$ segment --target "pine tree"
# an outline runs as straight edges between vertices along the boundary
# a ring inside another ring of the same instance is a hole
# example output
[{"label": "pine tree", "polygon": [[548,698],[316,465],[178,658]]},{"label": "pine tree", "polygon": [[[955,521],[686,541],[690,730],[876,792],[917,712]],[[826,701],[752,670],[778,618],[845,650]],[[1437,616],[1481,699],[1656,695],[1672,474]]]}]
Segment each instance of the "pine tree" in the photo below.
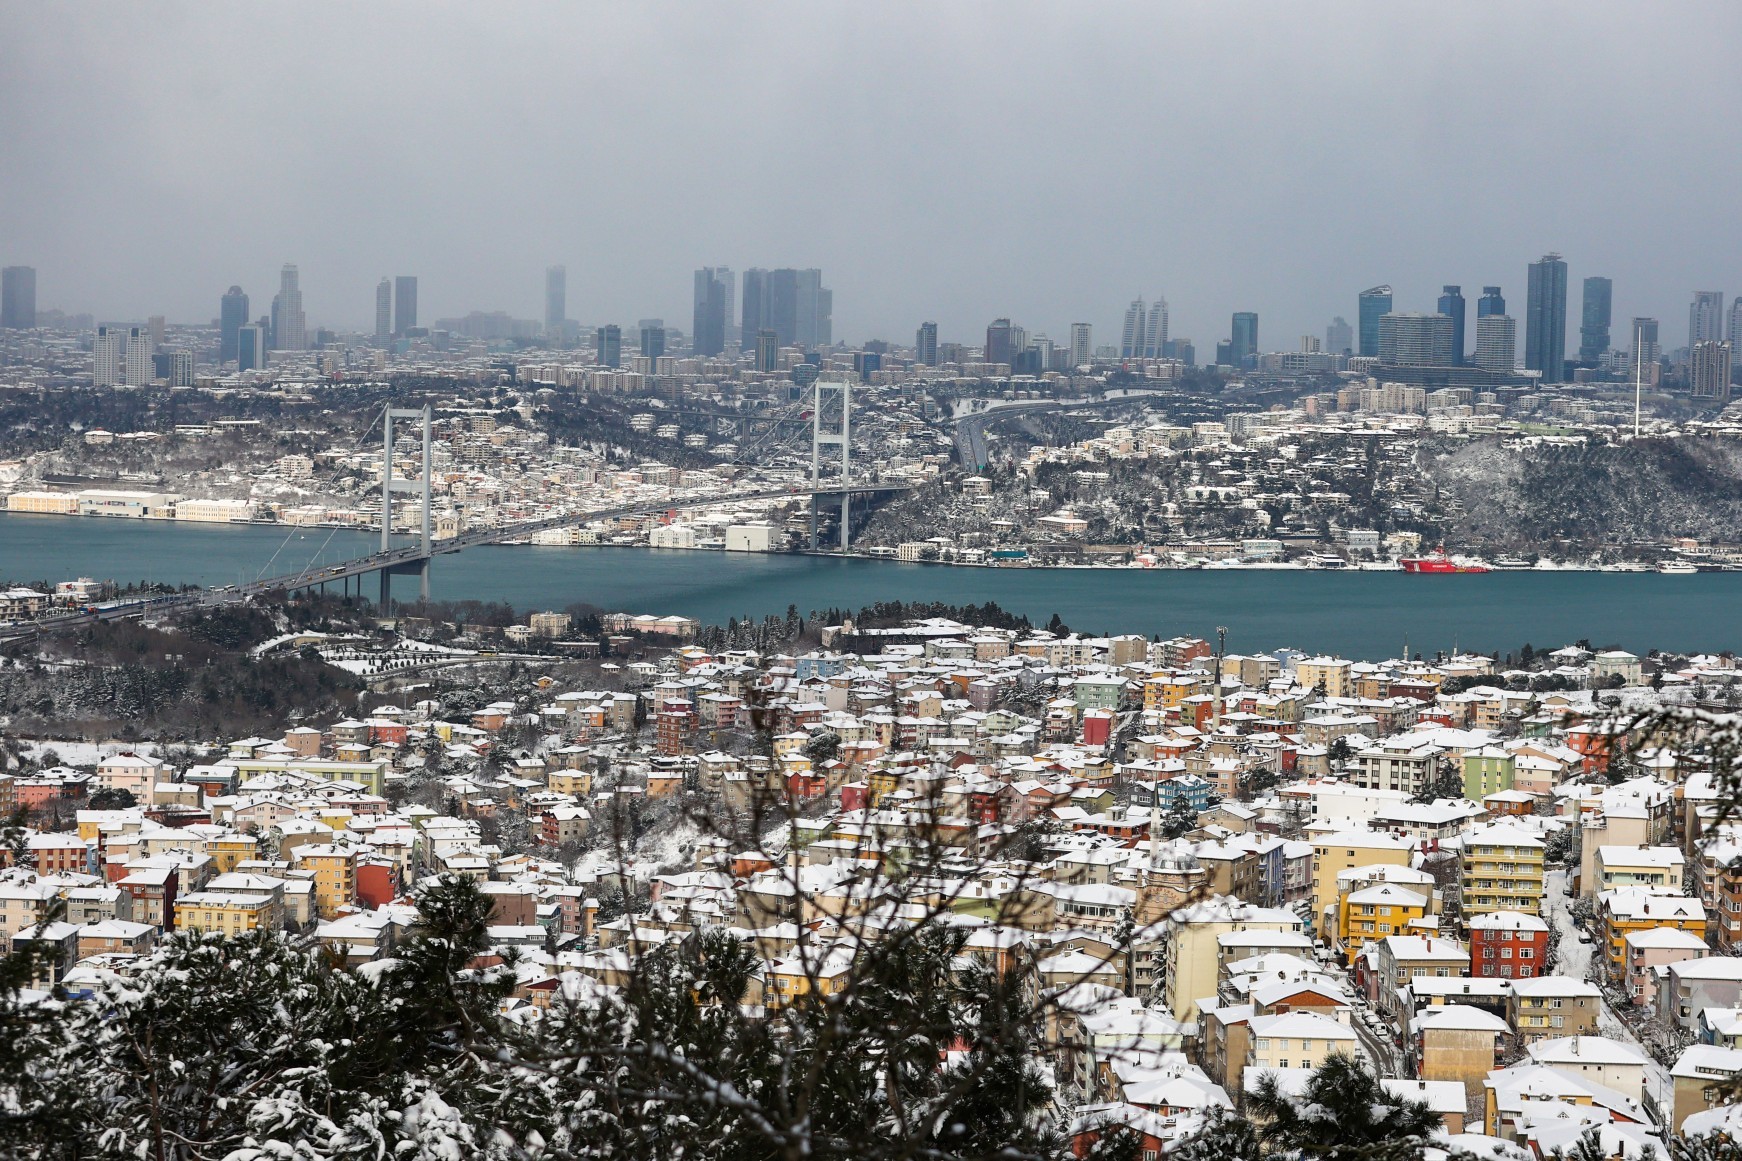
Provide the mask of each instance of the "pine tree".
[{"label": "pine tree", "polygon": [[1312,1074],[1299,1098],[1283,1092],[1274,1073],[1264,1074],[1247,1100],[1247,1111],[1260,1126],[1259,1136],[1270,1151],[1297,1155],[1305,1161],[1420,1161],[1430,1134],[1439,1126],[1439,1118],[1425,1102],[1394,1098],[1374,1073],[1350,1055],[1332,1054]]}]

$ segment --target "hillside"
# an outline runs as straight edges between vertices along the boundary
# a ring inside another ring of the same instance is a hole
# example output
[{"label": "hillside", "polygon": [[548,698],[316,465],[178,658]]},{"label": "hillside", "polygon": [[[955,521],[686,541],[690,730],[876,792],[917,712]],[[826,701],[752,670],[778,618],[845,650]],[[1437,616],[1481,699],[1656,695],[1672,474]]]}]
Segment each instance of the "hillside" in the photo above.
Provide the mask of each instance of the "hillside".
[{"label": "hillside", "polygon": [[1617,444],[1505,446],[1484,440],[1426,458],[1423,467],[1444,501],[1457,501],[1463,512],[1451,516],[1450,540],[1526,552],[1656,541],[1684,535],[1706,541],[1733,542],[1742,526],[1742,449],[1714,439],[1680,438]]}]

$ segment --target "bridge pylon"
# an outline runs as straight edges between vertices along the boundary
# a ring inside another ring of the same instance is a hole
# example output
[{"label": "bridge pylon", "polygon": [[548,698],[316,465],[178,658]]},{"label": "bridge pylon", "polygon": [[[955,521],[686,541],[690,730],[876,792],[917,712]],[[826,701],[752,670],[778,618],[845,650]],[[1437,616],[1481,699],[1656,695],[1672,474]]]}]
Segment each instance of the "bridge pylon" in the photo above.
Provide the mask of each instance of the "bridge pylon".
[{"label": "bridge pylon", "polygon": [[[385,554],[391,547],[394,492],[419,494],[420,502],[420,532],[422,556],[416,565],[420,578],[420,597],[426,601],[430,596],[429,574],[432,551],[432,410],[427,403],[422,409],[385,408],[383,419],[384,441],[383,445],[381,551]],[[416,480],[394,476],[394,419],[409,419],[421,422],[421,478]],[[384,615],[391,599],[391,567],[383,567],[380,571],[380,609]]]},{"label": "bridge pylon", "polygon": [[[840,521],[840,548],[844,553],[850,545],[849,509],[851,384],[849,380],[819,378],[813,382],[812,433],[813,437],[811,485],[812,489],[809,535],[809,548],[814,551],[818,548],[818,516],[822,497],[816,492],[829,484],[824,479],[824,449],[839,449]],[[834,471],[830,464],[829,475]]]}]

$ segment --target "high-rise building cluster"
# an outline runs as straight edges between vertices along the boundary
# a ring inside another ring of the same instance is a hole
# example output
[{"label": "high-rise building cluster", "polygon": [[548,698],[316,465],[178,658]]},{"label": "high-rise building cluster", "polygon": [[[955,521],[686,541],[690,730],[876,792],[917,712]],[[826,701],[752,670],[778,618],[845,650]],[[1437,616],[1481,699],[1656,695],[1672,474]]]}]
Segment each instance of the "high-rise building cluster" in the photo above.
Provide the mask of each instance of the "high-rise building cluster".
[{"label": "high-rise building cluster", "polygon": [[1157,359],[1169,357],[1166,352],[1169,339],[1169,313],[1166,299],[1159,296],[1146,308],[1143,298],[1134,299],[1127,310],[1121,337],[1120,357],[1126,359]]},{"label": "high-rise building cluster", "polygon": [[817,269],[772,269],[752,268],[745,271],[742,279],[741,335],[750,336],[763,329],[774,330],[780,346],[798,346],[808,351],[832,345],[832,291],[822,286],[822,272]]}]

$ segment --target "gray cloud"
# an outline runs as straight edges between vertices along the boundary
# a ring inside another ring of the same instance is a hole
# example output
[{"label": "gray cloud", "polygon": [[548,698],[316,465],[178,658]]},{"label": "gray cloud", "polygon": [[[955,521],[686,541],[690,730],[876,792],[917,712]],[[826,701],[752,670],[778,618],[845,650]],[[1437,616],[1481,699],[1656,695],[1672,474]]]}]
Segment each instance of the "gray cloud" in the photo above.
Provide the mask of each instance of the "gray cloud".
[{"label": "gray cloud", "polygon": [[1676,342],[1693,288],[1742,293],[1742,238],[1725,223],[1738,176],[1742,7],[1730,2],[1464,5],[1057,3],[490,5],[43,4],[2,0],[0,17],[0,261],[38,266],[41,304],[123,317],[210,318],[230,282],[267,301],[281,261],[299,263],[311,320],[365,326],[379,275],[418,274],[425,317],[496,308],[537,317],[545,264],[570,266],[570,314],[589,323],[661,315],[687,326],[691,269],[700,264],[821,266],[835,291],[837,335],[909,339],[918,320],[936,317],[946,339],[973,339],[996,314],[1062,338],[1070,321],[1094,321],[1104,340],[1133,294],[1169,296],[1175,329],[1207,351],[1239,308],[1260,311],[1262,346],[1278,348],[1352,310],[1360,287],[1392,281],[1403,309],[1429,308],[1442,282],[1503,284],[1522,310],[1525,265],[1547,249],[1566,254],[1574,281],[1590,273],[1614,277],[1616,318],[1655,313]]}]

